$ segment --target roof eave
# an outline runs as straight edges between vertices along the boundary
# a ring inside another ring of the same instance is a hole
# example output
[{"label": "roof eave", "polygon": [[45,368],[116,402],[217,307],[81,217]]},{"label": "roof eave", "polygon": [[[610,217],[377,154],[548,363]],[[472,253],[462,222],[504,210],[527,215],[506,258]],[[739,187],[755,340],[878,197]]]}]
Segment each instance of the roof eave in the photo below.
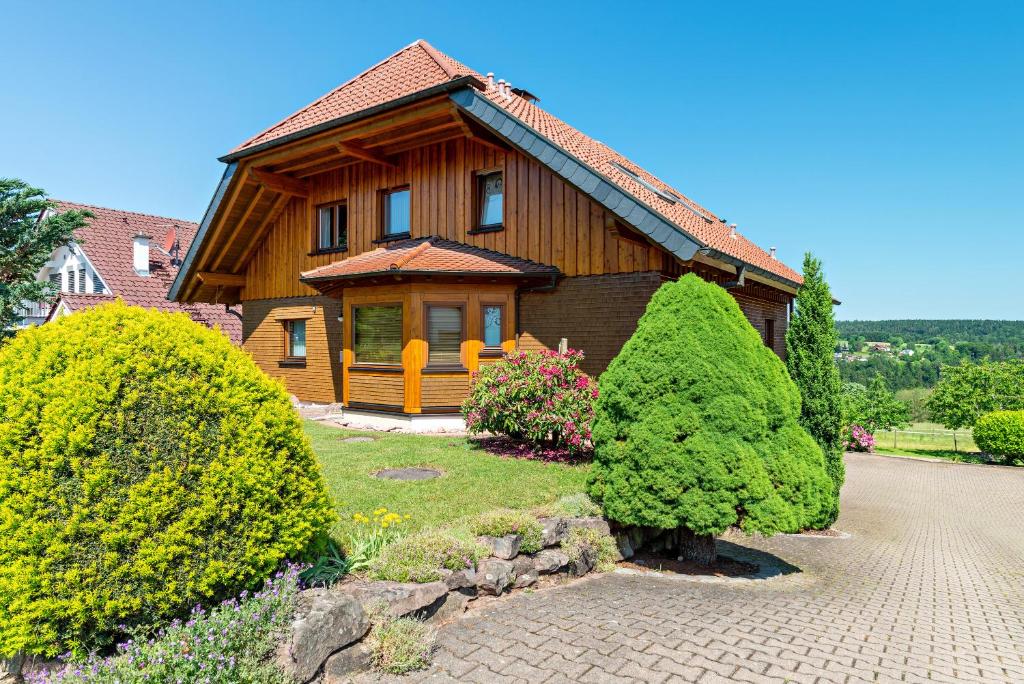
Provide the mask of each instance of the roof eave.
[{"label": "roof eave", "polygon": [[759,276],[763,278],[775,281],[794,289],[799,289],[800,283],[782,276],[720,251],[706,246],[699,251],[711,258],[736,266],[744,266],[748,272]]},{"label": "roof eave", "polygon": [[457,106],[482,125],[507,142],[547,167],[564,180],[582,191],[624,221],[683,261],[691,261],[698,251],[735,265],[744,265],[752,273],[793,288],[799,288],[799,283],[740,259],[709,248],[705,243],[687,232],[654,209],[609,180],[605,176],[528,125],[470,88],[454,91],[449,96]]},{"label": "roof eave", "polygon": [[357,120],[382,113],[438,95],[445,94],[469,86],[475,86],[482,89],[486,86],[474,76],[466,75],[451,80],[369,108],[364,109],[255,145],[233,151],[218,158],[221,162],[230,163],[279,146],[284,145]]},{"label": "roof eave", "polygon": [[190,245],[185,257],[167,294],[167,299],[171,301],[178,301],[182,286],[186,282],[188,275],[192,269],[194,260],[203,242],[223,199],[237,169],[237,162],[231,162],[225,169],[220,182],[209,204],[197,231]]},{"label": "roof eave", "polygon": [[489,271],[466,271],[386,269],[386,270],[371,271],[349,274],[336,274],[317,276],[300,276],[299,281],[309,284],[342,280],[351,280],[389,276],[469,277],[498,278],[548,278],[561,275],[560,271],[529,272]]}]

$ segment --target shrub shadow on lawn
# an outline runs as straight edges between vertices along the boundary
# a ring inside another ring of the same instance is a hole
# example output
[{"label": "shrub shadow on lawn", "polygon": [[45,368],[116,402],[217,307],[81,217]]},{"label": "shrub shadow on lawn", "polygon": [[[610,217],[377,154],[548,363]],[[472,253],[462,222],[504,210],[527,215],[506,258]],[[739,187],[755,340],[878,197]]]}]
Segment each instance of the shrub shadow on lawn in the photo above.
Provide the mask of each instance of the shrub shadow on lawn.
[{"label": "shrub shadow on lawn", "polygon": [[536,447],[532,445],[523,443],[504,436],[485,436],[468,438],[469,443],[473,449],[478,449],[495,456],[553,463],[574,464],[589,463],[592,459],[592,452],[573,454],[564,449]]}]

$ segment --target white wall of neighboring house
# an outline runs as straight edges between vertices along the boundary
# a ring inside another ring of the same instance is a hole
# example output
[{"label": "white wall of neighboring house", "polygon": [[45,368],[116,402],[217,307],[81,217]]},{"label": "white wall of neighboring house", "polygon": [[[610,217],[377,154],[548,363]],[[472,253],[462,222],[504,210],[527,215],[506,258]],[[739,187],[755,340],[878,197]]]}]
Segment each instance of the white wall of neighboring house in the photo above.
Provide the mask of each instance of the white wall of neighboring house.
[{"label": "white wall of neighboring house", "polygon": [[[110,294],[110,290],[88,259],[80,245],[66,245],[55,250],[35,278],[41,282],[53,282],[56,289],[63,293],[96,294]],[[42,324],[49,312],[49,304],[26,302],[23,320],[20,327]]]}]

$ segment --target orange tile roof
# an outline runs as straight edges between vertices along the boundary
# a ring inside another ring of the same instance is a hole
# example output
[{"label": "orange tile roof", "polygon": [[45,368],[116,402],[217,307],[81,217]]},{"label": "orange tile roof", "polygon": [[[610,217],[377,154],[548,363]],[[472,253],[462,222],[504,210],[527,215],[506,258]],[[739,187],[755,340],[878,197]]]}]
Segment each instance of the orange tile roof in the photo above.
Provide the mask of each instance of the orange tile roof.
[{"label": "orange tile roof", "polygon": [[345,259],[302,273],[302,281],[312,281],[351,278],[380,274],[443,274],[448,273],[508,276],[553,276],[559,273],[557,268],[481,248],[432,236],[423,238],[401,240],[351,258]]},{"label": "orange tile roof", "polygon": [[[56,211],[61,212],[74,209],[87,210],[95,215],[85,226],[74,233],[82,251],[111,291],[111,295],[94,295],[64,292],[60,297],[72,311],[119,297],[127,304],[171,312],[185,312],[194,320],[210,327],[216,325],[236,343],[241,343],[241,320],[239,312],[226,311],[223,305],[172,302],[167,299],[168,290],[179,268],[171,264],[171,258],[159,249],[171,228],[175,229],[180,246],[180,256],[184,256],[196,234],[199,225],[188,221],[63,201],[57,201]],[[140,232],[150,236],[150,276],[141,276],[134,270],[133,237]]]},{"label": "orange tile roof", "polygon": [[[496,87],[489,85],[483,93],[495,104],[657,212],[706,246],[795,283],[803,282],[799,274],[741,235],[732,235],[729,226],[712,213],[606,145],[589,137],[520,95],[500,93]],[[463,76],[471,76],[485,83],[480,74],[435,49],[425,41],[418,40],[333,90],[306,107],[243,143],[232,152],[240,152],[336,119],[416,93]],[[680,199],[672,202],[660,196],[618,169],[616,163],[634,172],[647,183]]]}]

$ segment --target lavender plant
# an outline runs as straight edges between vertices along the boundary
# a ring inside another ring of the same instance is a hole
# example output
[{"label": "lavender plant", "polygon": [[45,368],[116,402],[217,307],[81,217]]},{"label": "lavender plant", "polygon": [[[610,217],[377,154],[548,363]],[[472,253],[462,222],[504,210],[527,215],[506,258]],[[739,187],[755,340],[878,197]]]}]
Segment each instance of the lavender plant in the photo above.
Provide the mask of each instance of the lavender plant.
[{"label": "lavender plant", "polygon": [[153,632],[129,631],[131,638],[118,645],[116,654],[104,657],[94,655],[84,659],[65,658],[66,662],[56,671],[30,674],[26,677],[27,684],[139,684],[143,683],[214,684],[283,684],[288,681],[284,673],[275,666],[271,658],[278,640],[292,618],[299,586],[299,566],[289,566],[266,581],[262,590],[251,594],[245,592],[210,609],[197,605],[186,620],[176,620]]}]

